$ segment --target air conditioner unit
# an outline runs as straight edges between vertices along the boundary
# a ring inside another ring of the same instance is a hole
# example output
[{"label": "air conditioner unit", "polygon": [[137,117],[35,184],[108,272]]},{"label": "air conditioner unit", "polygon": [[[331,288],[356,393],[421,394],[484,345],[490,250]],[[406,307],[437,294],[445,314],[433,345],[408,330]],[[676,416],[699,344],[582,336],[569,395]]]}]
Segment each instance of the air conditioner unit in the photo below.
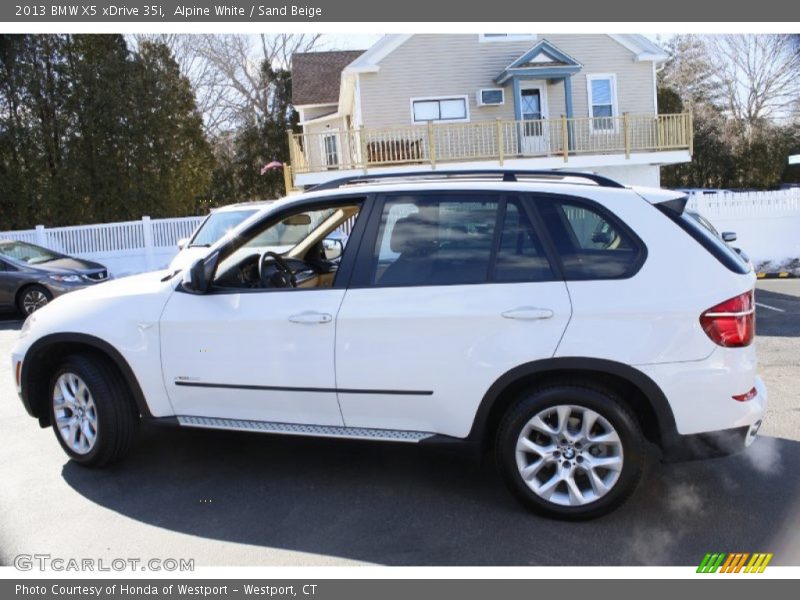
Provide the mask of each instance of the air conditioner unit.
[{"label": "air conditioner unit", "polygon": [[504,104],[504,88],[488,88],[478,90],[476,95],[477,105],[480,106],[498,106]]}]

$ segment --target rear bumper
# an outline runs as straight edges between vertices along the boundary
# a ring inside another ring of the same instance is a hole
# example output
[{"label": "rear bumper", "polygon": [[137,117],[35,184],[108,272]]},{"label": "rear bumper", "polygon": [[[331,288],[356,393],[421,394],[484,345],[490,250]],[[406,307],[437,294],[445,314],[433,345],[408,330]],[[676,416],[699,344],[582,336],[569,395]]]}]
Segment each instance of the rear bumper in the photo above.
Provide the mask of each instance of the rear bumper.
[{"label": "rear bumper", "polygon": [[761,424],[760,420],[750,426],[741,427],[713,432],[687,435],[678,435],[662,448],[662,460],[667,463],[697,460],[731,455],[742,451],[754,441]]},{"label": "rear bumper", "polygon": [[747,424],[741,425],[742,416],[737,414],[737,427],[715,431],[681,435],[676,433],[673,437],[662,444],[663,462],[677,462],[724,456],[740,452],[753,443],[761,425],[767,402],[767,392],[761,377],[756,377],[755,386],[757,393],[755,397],[748,401],[740,404],[747,404]]}]

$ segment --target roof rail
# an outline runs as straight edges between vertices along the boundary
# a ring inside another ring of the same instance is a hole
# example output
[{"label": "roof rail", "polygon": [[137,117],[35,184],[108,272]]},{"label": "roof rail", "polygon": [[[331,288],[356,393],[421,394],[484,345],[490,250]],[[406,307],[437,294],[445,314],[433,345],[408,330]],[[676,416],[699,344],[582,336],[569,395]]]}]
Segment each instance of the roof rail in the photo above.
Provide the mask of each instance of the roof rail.
[{"label": "roof rail", "polygon": [[307,191],[320,191],[334,189],[355,183],[364,183],[378,180],[391,179],[455,178],[480,176],[487,177],[502,177],[502,182],[515,182],[524,177],[560,179],[568,177],[585,179],[602,187],[617,188],[624,188],[625,186],[607,177],[591,173],[573,171],[551,170],[523,170],[485,169],[483,170],[454,170],[432,171],[420,171],[399,173],[367,174],[356,175],[332,180],[310,187]]}]

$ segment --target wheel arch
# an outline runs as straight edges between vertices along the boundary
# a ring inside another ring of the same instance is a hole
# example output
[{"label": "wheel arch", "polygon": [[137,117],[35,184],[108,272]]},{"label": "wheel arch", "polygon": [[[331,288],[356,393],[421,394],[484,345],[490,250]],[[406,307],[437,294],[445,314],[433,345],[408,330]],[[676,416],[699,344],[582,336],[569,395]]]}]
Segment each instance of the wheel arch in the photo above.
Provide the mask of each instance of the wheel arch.
[{"label": "wheel arch", "polygon": [[129,387],[141,415],[149,418],[151,414],[140,385],[132,369],[119,350],[104,340],[91,335],[79,333],[57,333],[42,337],[29,348],[25,355],[20,378],[22,399],[29,413],[38,419],[41,427],[50,426],[50,417],[48,408],[50,375],[60,359],[67,355],[84,352],[103,356],[117,369]]},{"label": "wheel arch", "polygon": [[560,357],[530,362],[511,369],[494,382],[485,394],[480,404],[467,440],[482,444],[491,443],[502,416],[524,389],[531,386],[552,383],[594,385],[604,387],[616,392],[638,419],[646,438],[665,450],[673,446],[678,436],[673,412],[663,392],[650,377],[630,365],[604,359],[577,357]]}]

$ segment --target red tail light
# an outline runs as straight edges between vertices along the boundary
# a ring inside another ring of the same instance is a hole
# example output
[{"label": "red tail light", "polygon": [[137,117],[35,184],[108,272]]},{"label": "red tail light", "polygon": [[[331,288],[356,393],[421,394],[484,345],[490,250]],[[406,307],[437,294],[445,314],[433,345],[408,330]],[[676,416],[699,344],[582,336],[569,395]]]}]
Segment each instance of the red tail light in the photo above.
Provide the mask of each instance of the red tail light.
[{"label": "red tail light", "polygon": [[725,301],[710,308],[701,315],[700,320],[701,326],[710,339],[720,346],[729,347],[743,347],[749,345],[753,340],[755,331],[753,290]]}]

